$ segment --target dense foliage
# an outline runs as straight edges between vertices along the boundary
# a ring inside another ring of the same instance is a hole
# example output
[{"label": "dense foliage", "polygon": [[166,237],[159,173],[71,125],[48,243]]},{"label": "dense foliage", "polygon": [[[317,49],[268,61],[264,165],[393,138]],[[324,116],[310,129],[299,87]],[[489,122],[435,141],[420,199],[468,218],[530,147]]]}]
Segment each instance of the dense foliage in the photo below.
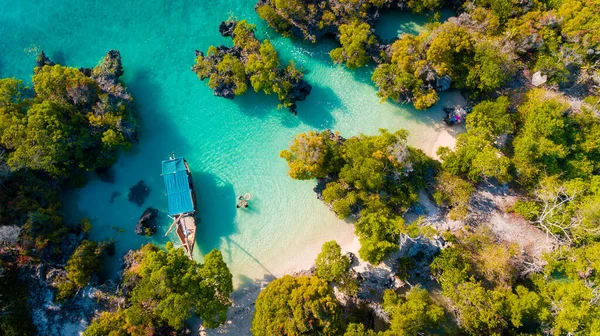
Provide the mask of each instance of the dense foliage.
[{"label": "dense foliage", "polygon": [[386,335],[409,336],[421,335],[426,331],[436,329],[444,319],[444,311],[442,307],[433,301],[426,290],[416,286],[408,291],[404,296],[399,295],[393,291],[389,290],[385,292],[383,306],[384,310],[390,315],[390,329],[385,333]]},{"label": "dense foliage", "polygon": [[213,328],[224,322],[230,302],[229,296],[233,289],[232,276],[219,251],[214,250],[205,256],[204,264],[200,264],[188,258],[182,249],[175,249],[171,243],[167,243],[166,251],[150,244],[144,246],[131,257],[130,264],[124,274],[124,285],[128,290],[127,306],[112,313],[105,312],[90,325],[83,335],[130,334],[152,334],[169,329],[174,331],[182,329],[186,320],[193,315],[199,316],[206,327]]},{"label": "dense foliage", "polygon": [[208,86],[213,89],[215,95],[231,99],[246,92],[250,86],[257,92],[277,95],[282,107],[289,108],[294,114],[296,110],[296,101],[303,100],[310,93],[311,87],[303,79],[303,73],[296,68],[295,64],[291,62],[286,66],[282,64],[275,49],[269,40],[265,40],[261,43],[255,36],[255,26],[250,24],[245,20],[237,22],[233,21],[223,22],[220,27],[222,35],[232,37],[234,46],[230,48],[223,46],[218,47],[210,46],[206,56],[202,52],[198,52],[195,64],[192,69],[201,80],[209,79]]},{"label": "dense foliage", "polygon": [[[43,52],[39,55],[32,80],[32,88],[26,87],[22,81],[12,78],[0,79],[0,223],[2,247],[0,251],[2,288],[10,291],[1,294],[2,305],[1,334],[12,335],[35,334],[35,329],[26,309],[27,283],[27,268],[41,263],[55,267],[54,260],[65,260],[68,254],[75,250],[66,265],[66,273],[59,276],[55,284],[58,290],[56,297],[59,301],[71,297],[79,287],[86,286],[99,266],[98,257],[99,249],[96,243],[85,240],[76,248],[63,243],[69,231],[60,212],[59,194],[67,186],[80,185],[85,181],[84,174],[89,171],[107,167],[115,162],[119,150],[126,149],[136,140],[136,129],[132,114],[132,99],[118,79],[123,73],[119,51],[110,50],[96,67],[79,69],[54,64]],[[17,273],[24,273],[21,278],[17,280]]]},{"label": "dense foliage", "polygon": [[355,24],[344,24],[339,27],[340,33],[340,41],[341,47],[334,49],[330,52],[330,56],[335,63],[345,63],[347,67],[351,69],[361,67],[367,64],[370,59],[367,49],[375,47],[376,41],[376,37],[370,32],[370,27],[367,23]]},{"label": "dense foliage", "polygon": [[256,302],[256,311],[253,318],[251,331],[254,336],[269,335],[337,335],[343,331],[343,324],[340,307],[326,281],[314,276],[310,277],[305,276],[295,277],[285,275],[284,277],[274,280],[260,293]]},{"label": "dense foliage", "polygon": [[100,266],[99,255],[102,250],[102,246],[95,242],[86,240],[83,240],[79,246],[75,250],[67,262],[65,269],[67,271],[66,278],[60,279],[58,286],[58,292],[56,296],[57,300],[60,301],[70,298],[74,295],[76,290],[87,285],[90,281],[91,277],[99,270]]},{"label": "dense foliage", "polygon": [[0,79],[0,145],[6,152],[6,164],[14,171],[24,169],[47,174],[53,178],[62,179],[68,177],[72,179],[83,172],[110,166],[115,160],[119,150],[128,148],[131,142],[135,140],[135,129],[131,114],[131,97],[117,79],[123,74],[118,52],[112,50],[94,69],[83,70],[57,65],[44,65],[36,67],[33,79],[33,97],[19,79]]},{"label": "dense foliage", "polygon": [[36,330],[28,310],[27,297],[28,292],[26,283],[18,279],[18,272],[17,265],[0,260],[0,335],[7,336],[30,335],[34,335]]},{"label": "dense foliage", "polygon": [[600,311],[597,304],[597,280],[593,275],[597,270],[600,255],[597,242],[584,247],[571,249],[561,248],[546,257],[548,263],[541,273],[532,275],[528,282],[518,277],[518,267],[522,267],[517,251],[511,246],[491,240],[489,234],[482,232],[476,232],[460,238],[454,247],[443,250],[440,256],[435,259],[431,267],[443,290],[443,294],[452,300],[461,328],[471,335],[511,333],[527,330],[557,335],[566,334],[593,334],[600,331],[600,326],[597,322]]},{"label": "dense foliage", "polygon": [[598,0],[576,0],[523,2],[511,0],[489,1],[483,0],[451,1],[432,0],[403,2],[399,7],[408,8],[416,13],[436,10],[447,4],[457,9],[457,17],[444,23],[429,23],[423,32],[416,36],[405,34],[389,45],[382,44],[374,33],[372,27],[383,10],[397,6],[396,2],[383,0],[353,1],[320,1],[307,3],[296,0],[260,0],[256,6],[257,13],[270,26],[285,36],[293,36],[314,42],[323,35],[335,34],[341,45],[330,52],[335,63],[345,63],[350,68],[362,67],[371,59],[378,63],[371,79],[378,88],[378,95],[384,100],[388,98],[396,102],[410,102],[418,109],[426,109],[439,101],[438,93],[451,87],[459,89],[474,97],[482,97],[508,85],[521,72],[528,74],[538,71],[551,83],[571,85],[576,82],[587,85],[600,85],[600,65],[597,61],[600,40],[594,32],[600,28]]},{"label": "dense foliage", "polygon": [[335,241],[324,242],[321,250],[315,262],[316,266],[316,274],[319,278],[338,285],[341,291],[349,295],[354,295],[357,291],[357,282],[353,278],[350,269],[351,261],[348,256],[341,254],[341,246]]},{"label": "dense foliage", "polygon": [[258,14],[270,26],[284,36],[293,36],[313,42],[325,34],[335,33],[343,25],[351,25],[357,22],[364,23],[371,23],[374,19],[376,13],[375,9],[382,7],[386,1],[382,0],[351,1],[339,0],[320,0],[312,2],[297,0],[260,0],[255,7]]},{"label": "dense foliage", "polygon": [[318,178],[323,201],[329,204],[341,219],[351,216],[358,218],[355,225],[357,234],[361,242],[360,257],[376,264],[382,261],[390,253],[397,250],[400,234],[406,231],[401,214],[409,208],[418,198],[418,189],[424,186],[424,177],[432,163],[423,152],[407,145],[406,140],[408,133],[402,130],[392,134],[383,129],[378,136],[362,135],[348,139],[344,139],[331,131],[313,132],[298,135],[288,150],[281,151],[281,155],[289,164],[291,178],[304,179]]}]

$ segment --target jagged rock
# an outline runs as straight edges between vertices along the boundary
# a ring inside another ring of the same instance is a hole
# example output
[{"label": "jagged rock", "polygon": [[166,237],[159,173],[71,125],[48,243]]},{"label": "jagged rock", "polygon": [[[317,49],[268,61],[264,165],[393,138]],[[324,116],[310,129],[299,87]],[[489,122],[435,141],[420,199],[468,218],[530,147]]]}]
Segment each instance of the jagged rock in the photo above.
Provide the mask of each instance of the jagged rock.
[{"label": "jagged rock", "polygon": [[292,88],[292,93],[294,97],[295,101],[302,101],[306,99],[306,98],[310,93],[312,89],[312,87],[308,82],[304,80],[299,80],[301,81],[296,82]]},{"label": "jagged rock", "polygon": [[47,65],[49,66],[53,66],[56,64],[48,58],[44,52],[45,51],[41,51],[36,60],[36,68],[40,68]]},{"label": "jagged rock", "polygon": [[85,76],[89,77],[93,76],[92,75],[93,68],[79,68],[79,71],[82,72]]},{"label": "jagged rock", "polygon": [[151,207],[148,207],[144,212],[140,218],[135,228],[135,233],[139,235],[145,235],[150,236],[156,233],[156,222],[159,210]]},{"label": "jagged rock", "polygon": [[355,267],[359,265],[359,261],[355,254],[351,252],[347,252],[345,255],[350,261],[350,268]]},{"label": "jagged rock", "polygon": [[235,97],[234,88],[231,86],[224,83],[220,83],[214,90],[214,95],[220,97],[233,100]]},{"label": "jagged rock", "polygon": [[120,77],[124,74],[121,58],[119,51],[115,50],[110,50],[105,56],[103,60],[92,70],[92,78],[101,85],[116,86]]},{"label": "jagged rock", "polygon": [[140,180],[135,186],[131,187],[128,196],[129,201],[134,203],[139,206],[143,205],[144,202],[147,196],[149,195],[150,191],[149,187],[147,186],[143,180]]},{"label": "jagged rock", "polygon": [[234,32],[237,21],[233,20],[229,20],[231,21],[225,21],[220,23],[219,28],[219,32],[222,36],[227,37],[233,36],[233,32]]},{"label": "jagged rock", "polygon": [[547,76],[542,74],[539,70],[538,72],[534,73],[531,81],[534,86],[539,86],[545,84],[547,80]]},{"label": "jagged rock", "polygon": [[135,124],[136,123],[132,120],[122,119],[119,123],[119,128],[123,134],[124,137],[126,141],[133,143],[137,143],[138,142],[138,138],[137,127]]}]

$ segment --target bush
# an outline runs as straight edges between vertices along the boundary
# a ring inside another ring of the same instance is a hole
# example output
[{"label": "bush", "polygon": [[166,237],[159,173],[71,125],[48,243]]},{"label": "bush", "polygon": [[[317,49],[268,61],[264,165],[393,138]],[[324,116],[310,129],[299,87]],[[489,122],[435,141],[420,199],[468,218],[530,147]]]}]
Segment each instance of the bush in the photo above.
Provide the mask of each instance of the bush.
[{"label": "bush", "polygon": [[291,335],[313,334],[334,335],[340,333],[343,329],[343,323],[340,308],[325,280],[314,277],[301,276],[296,278],[286,275],[281,278],[274,280],[260,293],[256,302],[256,312],[253,318],[251,331],[254,336],[269,335]]}]

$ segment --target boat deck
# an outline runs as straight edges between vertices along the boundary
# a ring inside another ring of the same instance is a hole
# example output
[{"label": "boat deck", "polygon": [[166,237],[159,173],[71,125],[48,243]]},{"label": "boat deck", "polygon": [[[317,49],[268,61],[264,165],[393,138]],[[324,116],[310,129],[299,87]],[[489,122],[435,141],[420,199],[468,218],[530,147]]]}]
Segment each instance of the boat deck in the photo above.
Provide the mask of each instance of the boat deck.
[{"label": "boat deck", "polygon": [[192,252],[194,247],[196,231],[196,222],[194,216],[189,214],[185,214],[176,217],[177,227],[176,232],[181,243],[187,255],[192,259]]}]

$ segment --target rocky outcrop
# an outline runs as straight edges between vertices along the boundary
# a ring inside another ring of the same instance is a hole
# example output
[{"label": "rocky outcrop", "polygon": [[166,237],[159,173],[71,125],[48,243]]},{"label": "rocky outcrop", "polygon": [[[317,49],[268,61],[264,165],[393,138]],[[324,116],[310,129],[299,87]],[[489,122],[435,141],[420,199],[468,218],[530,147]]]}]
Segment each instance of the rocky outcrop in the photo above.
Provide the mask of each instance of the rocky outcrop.
[{"label": "rocky outcrop", "polygon": [[[120,81],[120,77],[124,74],[120,53],[116,50],[110,50],[96,67],[92,68],[80,68],[79,70],[83,75],[91,78],[98,86],[78,85],[67,88],[68,99],[84,113],[91,112],[98,116],[104,116],[107,112],[122,111],[118,123],[118,127],[127,142],[137,142],[137,126],[130,114],[132,107],[133,98],[127,91]],[[47,57],[45,53],[41,51],[37,58],[35,71],[36,73],[44,66],[52,66],[57,65]]]},{"label": "rocky outcrop", "polygon": [[156,224],[159,210],[151,207],[148,207],[139,219],[136,225],[135,229],[135,233],[139,235],[143,235],[150,236],[156,233],[157,224]]},{"label": "rocky outcrop", "polygon": [[38,68],[41,68],[45,66],[53,66],[56,64],[48,58],[44,52],[45,51],[41,51],[36,60],[36,73]]},{"label": "rocky outcrop", "polygon": [[[258,56],[260,61],[260,46],[262,42],[255,37],[253,28],[247,24],[243,26],[244,41],[234,41],[234,47],[221,46],[211,47],[211,52],[205,55],[203,52],[196,50],[196,63],[191,70],[196,73],[201,80],[210,78],[214,95],[220,97],[233,100],[237,94],[241,94],[252,87],[250,80],[254,70],[249,70],[247,66],[251,55]],[[296,102],[305,100],[312,90],[312,86],[303,79],[303,74],[296,69],[290,71],[288,67],[278,65],[281,61],[275,60],[273,67],[259,70],[268,74],[259,74],[259,77],[272,78],[270,83],[264,84],[263,91],[268,94],[272,94],[276,92],[282,105],[288,108],[295,116],[297,112]],[[223,21],[219,26],[219,31],[222,36],[233,38],[235,30],[240,22],[233,20]],[[227,70],[223,70],[218,66],[226,59],[237,66],[228,65]],[[274,60],[268,59],[265,63],[270,63]],[[240,69],[240,61],[244,68]]]},{"label": "rocky outcrop", "polygon": [[135,186],[131,187],[128,196],[129,201],[139,206],[142,206],[146,198],[149,194],[150,193],[150,189],[145,183],[143,180],[140,180]]},{"label": "rocky outcrop", "polygon": [[304,101],[311,91],[313,87],[309,83],[302,79],[298,81],[293,82],[293,86],[291,92],[293,98],[294,104],[293,102],[289,109],[295,116],[297,114],[297,110],[296,101]]},{"label": "rocky outcrop", "polygon": [[222,36],[227,37],[232,37],[235,29],[236,23],[236,21],[231,20],[229,21],[225,21],[220,23],[219,28],[219,32]]}]

